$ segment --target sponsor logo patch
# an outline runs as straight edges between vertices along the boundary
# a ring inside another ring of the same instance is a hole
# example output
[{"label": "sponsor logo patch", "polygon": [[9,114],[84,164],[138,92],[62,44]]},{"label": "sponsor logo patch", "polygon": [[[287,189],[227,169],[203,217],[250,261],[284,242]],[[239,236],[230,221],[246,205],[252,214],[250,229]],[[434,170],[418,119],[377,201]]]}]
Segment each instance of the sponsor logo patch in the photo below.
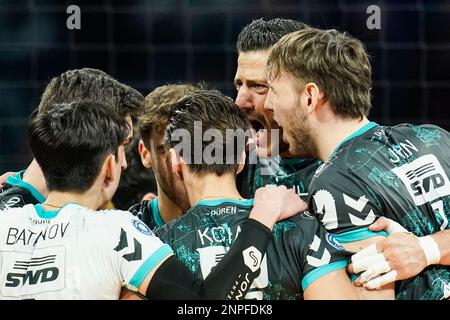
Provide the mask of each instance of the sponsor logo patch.
[{"label": "sponsor logo patch", "polygon": [[151,230],[146,224],[139,220],[134,219],[132,222],[135,228],[140,232],[147,235],[151,235],[153,234]]},{"label": "sponsor logo patch", "polygon": [[326,235],[326,239],[329,244],[335,248],[339,250],[346,250],[343,247],[332,234],[328,233]]}]

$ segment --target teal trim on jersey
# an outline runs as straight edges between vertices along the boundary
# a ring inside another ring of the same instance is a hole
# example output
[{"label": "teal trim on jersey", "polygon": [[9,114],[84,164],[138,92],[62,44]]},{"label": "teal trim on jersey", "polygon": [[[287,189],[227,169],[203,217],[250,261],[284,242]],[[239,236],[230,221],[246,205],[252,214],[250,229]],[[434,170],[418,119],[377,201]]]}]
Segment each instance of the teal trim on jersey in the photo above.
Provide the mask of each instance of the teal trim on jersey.
[{"label": "teal trim on jersey", "polygon": [[388,233],[385,231],[377,231],[379,232],[372,231],[367,227],[359,229],[353,230],[339,234],[333,234],[333,235],[339,242],[344,243],[353,242],[362,240],[376,236],[382,236],[387,237]]},{"label": "teal trim on jersey", "polygon": [[302,280],[301,285],[303,289],[304,292],[308,286],[317,280],[321,277],[327,274],[344,268],[348,265],[348,261],[346,260],[340,260],[317,268],[309,272]]},{"label": "teal trim on jersey", "polygon": [[337,151],[341,146],[341,145],[350,140],[363,134],[371,129],[376,126],[378,126],[378,124],[374,122],[369,122],[369,123],[365,125],[356,131],[346,138],[341,142],[337,146],[329,157],[328,160],[329,160],[334,156]]},{"label": "teal trim on jersey", "polygon": [[356,274],[351,274],[350,277],[351,282],[354,283],[354,281],[364,272],[360,272]]},{"label": "teal trim on jersey", "polygon": [[45,197],[30,184],[22,180],[25,170],[19,172],[14,175],[7,178],[6,182],[11,185],[21,187],[26,189],[31,192],[32,195],[41,203],[45,201]]},{"label": "teal trim on jersey", "polygon": [[37,214],[41,219],[52,219],[56,217],[63,208],[70,204],[72,204],[79,205],[79,204],[72,202],[68,203],[67,203],[63,206],[57,210],[47,210],[47,211],[43,208],[42,204],[38,204],[34,206]]},{"label": "teal trim on jersey", "polygon": [[169,255],[173,254],[173,250],[168,244],[164,244],[164,245],[157,249],[153,254],[149,256],[136,272],[131,279],[129,283],[132,287],[138,288],[142,283],[153,268]]},{"label": "teal trim on jersey", "polygon": [[157,227],[161,227],[165,225],[165,223],[162,218],[159,210],[159,206],[158,197],[154,198],[156,199],[151,200],[150,204],[152,213],[155,223]]},{"label": "teal trim on jersey", "polygon": [[216,206],[220,205],[224,203],[232,203],[240,205],[248,206],[252,206],[253,204],[253,199],[240,200],[238,199],[216,199],[212,200],[203,200],[196,203],[195,205],[212,206]]}]

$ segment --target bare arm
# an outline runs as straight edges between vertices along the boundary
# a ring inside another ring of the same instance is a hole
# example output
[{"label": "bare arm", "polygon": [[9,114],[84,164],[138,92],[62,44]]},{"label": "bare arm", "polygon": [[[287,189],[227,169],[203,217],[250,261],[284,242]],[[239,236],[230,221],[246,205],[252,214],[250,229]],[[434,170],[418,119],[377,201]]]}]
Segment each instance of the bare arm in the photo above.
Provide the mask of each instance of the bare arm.
[{"label": "bare arm", "polygon": [[374,291],[370,291],[360,287],[355,287],[350,281],[350,280],[344,268],[325,275],[314,282],[307,287],[304,293],[304,300],[356,300],[360,299],[375,300],[390,300],[394,299],[394,286],[392,285],[384,287],[382,289]]}]

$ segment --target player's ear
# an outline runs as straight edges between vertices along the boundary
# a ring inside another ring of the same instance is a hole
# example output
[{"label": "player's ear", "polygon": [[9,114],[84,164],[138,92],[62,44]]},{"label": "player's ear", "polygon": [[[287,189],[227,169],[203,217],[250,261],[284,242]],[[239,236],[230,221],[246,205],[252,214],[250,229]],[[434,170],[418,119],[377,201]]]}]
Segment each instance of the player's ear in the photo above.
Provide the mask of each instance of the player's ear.
[{"label": "player's ear", "polygon": [[171,148],[169,151],[169,156],[171,168],[172,172],[179,178],[182,180],[183,180],[182,166],[184,162],[184,161],[180,156],[175,150],[176,149]]},{"label": "player's ear", "polygon": [[150,152],[145,145],[142,139],[139,142],[138,149],[141,159],[141,161],[144,167],[148,168],[152,168],[152,163],[150,155]]},{"label": "player's ear", "polygon": [[307,100],[306,106],[308,114],[309,113],[311,113],[322,100],[324,95],[322,91],[319,88],[316,83],[310,82],[305,85],[305,89],[303,91],[306,96]]},{"label": "player's ear", "polygon": [[101,174],[103,178],[103,188],[108,188],[111,184],[117,178],[115,175],[115,169],[114,171],[116,160],[116,155],[110,154],[105,160],[102,167]]},{"label": "player's ear", "polygon": [[237,169],[236,174],[238,174],[242,172],[245,166],[246,155],[245,150],[243,150],[240,157],[239,163]]}]

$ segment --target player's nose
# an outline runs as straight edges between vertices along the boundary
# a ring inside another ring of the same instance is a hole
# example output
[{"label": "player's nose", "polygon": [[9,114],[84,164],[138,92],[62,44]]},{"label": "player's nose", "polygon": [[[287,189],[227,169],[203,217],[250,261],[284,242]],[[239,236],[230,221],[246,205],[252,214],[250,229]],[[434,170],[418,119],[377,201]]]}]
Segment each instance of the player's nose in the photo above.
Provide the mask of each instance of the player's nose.
[{"label": "player's nose", "polygon": [[238,106],[241,109],[245,111],[246,110],[254,110],[254,106],[252,102],[252,99],[251,94],[246,86],[241,86],[238,91],[237,96],[235,102]]}]

